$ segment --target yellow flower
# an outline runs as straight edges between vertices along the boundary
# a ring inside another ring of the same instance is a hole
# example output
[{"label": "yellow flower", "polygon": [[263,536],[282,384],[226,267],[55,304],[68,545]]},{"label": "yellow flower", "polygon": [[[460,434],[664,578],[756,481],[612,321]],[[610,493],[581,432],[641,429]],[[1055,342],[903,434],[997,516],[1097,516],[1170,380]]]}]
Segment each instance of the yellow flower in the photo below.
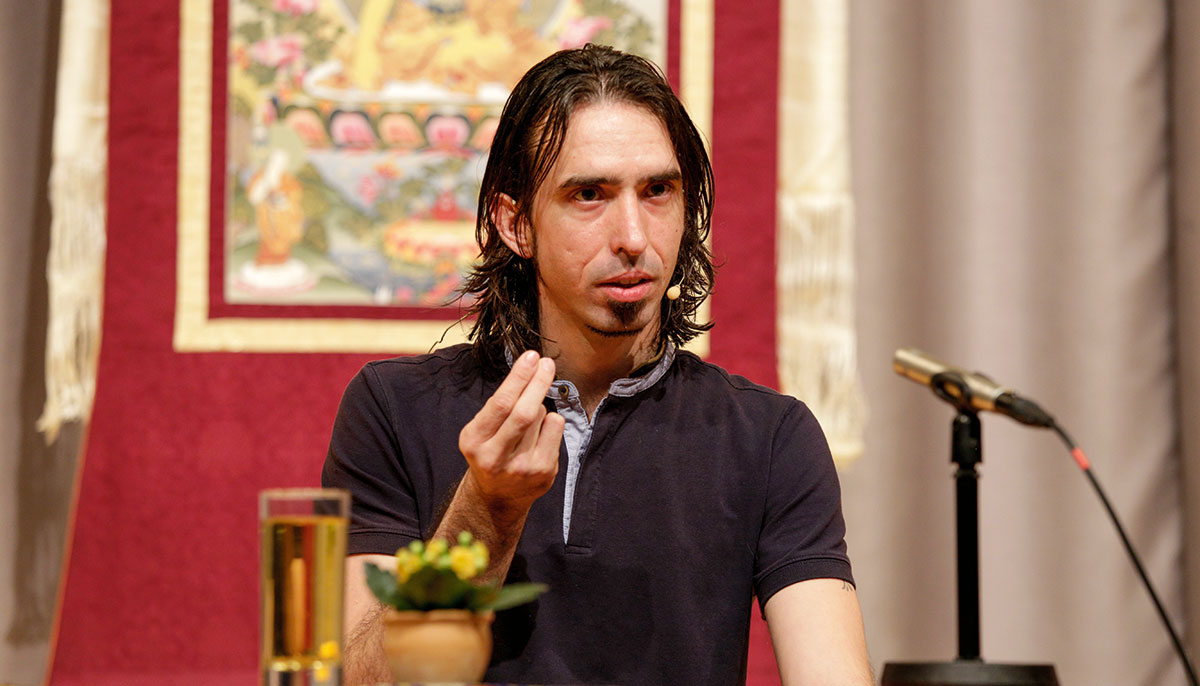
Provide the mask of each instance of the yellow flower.
[{"label": "yellow flower", "polygon": [[426,563],[443,569],[448,561],[444,559],[448,551],[448,545],[445,540],[439,539],[428,542],[425,548],[423,558]]},{"label": "yellow flower", "polygon": [[401,549],[397,554],[397,564],[396,575],[399,582],[403,583],[407,581],[409,577],[423,566],[422,557],[414,553],[409,549]]},{"label": "yellow flower", "polygon": [[471,544],[470,549],[475,559],[476,565],[480,570],[486,569],[489,562],[489,555],[488,550],[484,544],[480,541],[476,541]]},{"label": "yellow flower", "polygon": [[474,577],[481,570],[477,565],[476,555],[470,548],[462,546],[456,546],[449,551],[450,567],[457,577],[465,581]]}]

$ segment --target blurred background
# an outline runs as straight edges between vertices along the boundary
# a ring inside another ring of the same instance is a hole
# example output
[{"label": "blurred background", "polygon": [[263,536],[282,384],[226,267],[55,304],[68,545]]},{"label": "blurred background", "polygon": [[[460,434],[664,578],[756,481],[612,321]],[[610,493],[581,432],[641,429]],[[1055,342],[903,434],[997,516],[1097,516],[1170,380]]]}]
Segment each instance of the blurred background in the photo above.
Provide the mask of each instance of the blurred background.
[{"label": "blurred background", "polygon": [[[888,661],[947,660],[955,656],[954,516],[949,443],[951,408],[890,370],[894,349],[913,345],[1018,389],[1053,413],[1087,452],[1179,628],[1200,623],[1200,307],[1200,175],[1200,5],[1171,1],[904,0],[738,2],[668,2],[675,26],[690,11],[711,14],[711,42],[683,46],[685,62],[707,54],[711,67],[711,139],[718,186],[713,248],[723,266],[712,299],[711,361],[811,401],[803,382],[840,369],[849,410],[822,423],[838,442],[848,538],[875,670]],[[65,419],[52,443],[36,426],[45,406],[52,212],[48,191],[65,0],[0,2],[0,350],[0,684],[192,683],[226,673],[249,683],[256,659],[254,492],[264,487],[315,484],[340,391],[364,360],[391,355],[386,340],[373,353],[181,353],[174,348],[179,5],[113,0],[112,44],[103,333],[92,420]],[[981,492],[982,644],[988,661],[1054,663],[1062,684],[1175,685],[1185,682],[1170,643],[1099,502],[1055,436],[985,415]],[[834,277],[822,300],[813,295],[812,265],[788,272],[794,252],[827,250]],[[827,324],[842,356],[806,366],[804,334]],[[764,630],[756,624],[750,684],[777,683]],[[828,218],[796,220],[807,196]],[[1200,653],[1200,632],[1187,631],[1192,654]]]}]

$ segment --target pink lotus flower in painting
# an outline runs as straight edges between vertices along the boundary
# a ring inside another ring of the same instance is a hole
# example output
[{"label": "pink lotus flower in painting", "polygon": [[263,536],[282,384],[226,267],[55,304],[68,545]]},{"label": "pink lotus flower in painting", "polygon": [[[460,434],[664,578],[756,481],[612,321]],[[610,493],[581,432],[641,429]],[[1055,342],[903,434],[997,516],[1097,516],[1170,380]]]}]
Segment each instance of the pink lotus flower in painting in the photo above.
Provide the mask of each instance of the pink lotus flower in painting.
[{"label": "pink lotus flower in painting", "polygon": [[294,15],[298,15],[312,12],[316,10],[319,0],[274,0],[273,4],[273,8],[276,12],[287,13]]},{"label": "pink lotus flower in painting", "polygon": [[426,127],[426,135],[432,146],[444,149],[453,149],[460,148],[467,140],[469,133],[469,125],[463,119],[454,116],[436,115],[431,117]]},{"label": "pink lotus flower in painting", "polygon": [[380,121],[380,135],[389,146],[407,149],[418,147],[424,142],[424,138],[411,117],[406,114],[394,113],[389,113],[384,115]]},{"label": "pink lotus flower in painting", "polygon": [[363,149],[373,147],[377,141],[369,123],[363,114],[356,112],[341,112],[334,115],[330,128],[335,143],[340,146]]},{"label": "pink lotus flower in painting", "polygon": [[572,49],[581,47],[590,41],[599,32],[612,27],[612,21],[608,17],[598,16],[588,16],[570,20],[560,35],[559,40],[561,49]]},{"label": "pink lotus flower in painting", "polygon": [[268,66],[276,68],[290,64],[300,59],[303,54],[303,47],[302,38],[295,33],[263,39],[253,44],[250,48],[250,55],[255,61]]},{"label": "pink lotus flower in painting", "polygon": [[292,130],[296,132],[309,148],[323,147],[329,142],[323,125],[318,115],[314,111],[303,109],[294,109],[286,116],[285,122]]}]

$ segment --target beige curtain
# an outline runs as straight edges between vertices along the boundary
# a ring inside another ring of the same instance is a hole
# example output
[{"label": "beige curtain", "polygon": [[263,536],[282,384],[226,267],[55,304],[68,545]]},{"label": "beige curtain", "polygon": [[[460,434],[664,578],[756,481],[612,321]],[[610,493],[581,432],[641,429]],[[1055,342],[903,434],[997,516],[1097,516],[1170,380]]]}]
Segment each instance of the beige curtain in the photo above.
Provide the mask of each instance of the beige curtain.
[{"label": "beige curtain", "polygon": [[866,407],[857,373],[854,300],[853,202],[850,190],[848,114],[848,0],[782,0],[781,6],[777,220],[777,347],[779,382],[782,391],[805,400],[820,421],[838,465],[844,465],[862,455]]},{"label": "beige curtain", "polygon": [[52,218],[50,250],[47,267],[49,290],[49,317],[46,359],[46,403],[37,424],[49,444],[55,440],[64,422],[86,421],[90,416],[95,391],[95,378],[99,351],[105,243],[108,101],[109,0],[65,0],[62,7],[62,31],[56,91],[50,195]]},{"label": "beige curtain", "polygon": [[[1185,235],[1194,259],[1179,268],[1184,294],[1172,295],[1168,3],[1147,1],[929,0],[888,2],[854,1],[851,10],[851,142],[857,217],[859,359],[872,412],[864,458],[843,473],[846,513],[873,661],[951,659],[956,651],[953,500],[948,438],[952,409],[889,369],[894,349],[914,345],[1024,391],[1053,412],[1085,449],[1176,621],[1184,609],[1178,394],[1196,393],[1194,358],[1190,389],[1178,377],[1177,358],[1196,353],[1176,346],[1176,308],[1190,304],[1190,331],[1195,335],[1196,277],[1194,223]],[[1174,685],[1184,678],[1159,621],[1096,497],[1055,437],[992,415],[985,417],[981,496],[983,654],[988,661],[1054,662],[1062,684]],[[1194,411],[1183,418],[1195,454]]]}]

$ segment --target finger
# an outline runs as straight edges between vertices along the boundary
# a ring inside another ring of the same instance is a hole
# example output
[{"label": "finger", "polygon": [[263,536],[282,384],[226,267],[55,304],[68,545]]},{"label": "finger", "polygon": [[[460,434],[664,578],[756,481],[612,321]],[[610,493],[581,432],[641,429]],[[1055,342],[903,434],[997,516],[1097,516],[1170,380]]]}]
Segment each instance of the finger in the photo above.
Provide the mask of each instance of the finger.
[{"label": "finger", "polygon": [[543,474],[551,477],[558,472],[559,451],[566,420],[560,415],[553,412],[547,412],[540,422],[529,430],[523,438],[520,449],[516,452],[513,461],[508,465],[508,469],[528,474]]},{"label": "finger", "polygon": [[515,360],[509,373],[501,384],[471,421],[464,428],[464,437],[480,442],[490,439],[509,416],[529,382],[537,372],[539,355],[536,351],[526,351]]},{"label": "finger", "polygon": [[516,445],[510,450],[502,450],[502,456],[498,463],[520,472],[530,465],[531,461],[530,456],[533,452],[537,443],[543,422],[547,412],[542,405],[538,417],[520,436]]},{"label": "finger", "polygon": [[516,449],[531,428],[538,427],[546,415],[544,404],[547,392],[554,379],[555,365],[551,358],[542,358],[538,363],[536,373],[529,381],[507,418],[489,441],[495,442],[501,453],[510,452]]},{"label": "finger", "polygon": [[566,420],[558,413],[548,413],[542,420],[538,437],[533,452],[535,462],[534,466],[547,471],[557,472],[560,448]]}]

